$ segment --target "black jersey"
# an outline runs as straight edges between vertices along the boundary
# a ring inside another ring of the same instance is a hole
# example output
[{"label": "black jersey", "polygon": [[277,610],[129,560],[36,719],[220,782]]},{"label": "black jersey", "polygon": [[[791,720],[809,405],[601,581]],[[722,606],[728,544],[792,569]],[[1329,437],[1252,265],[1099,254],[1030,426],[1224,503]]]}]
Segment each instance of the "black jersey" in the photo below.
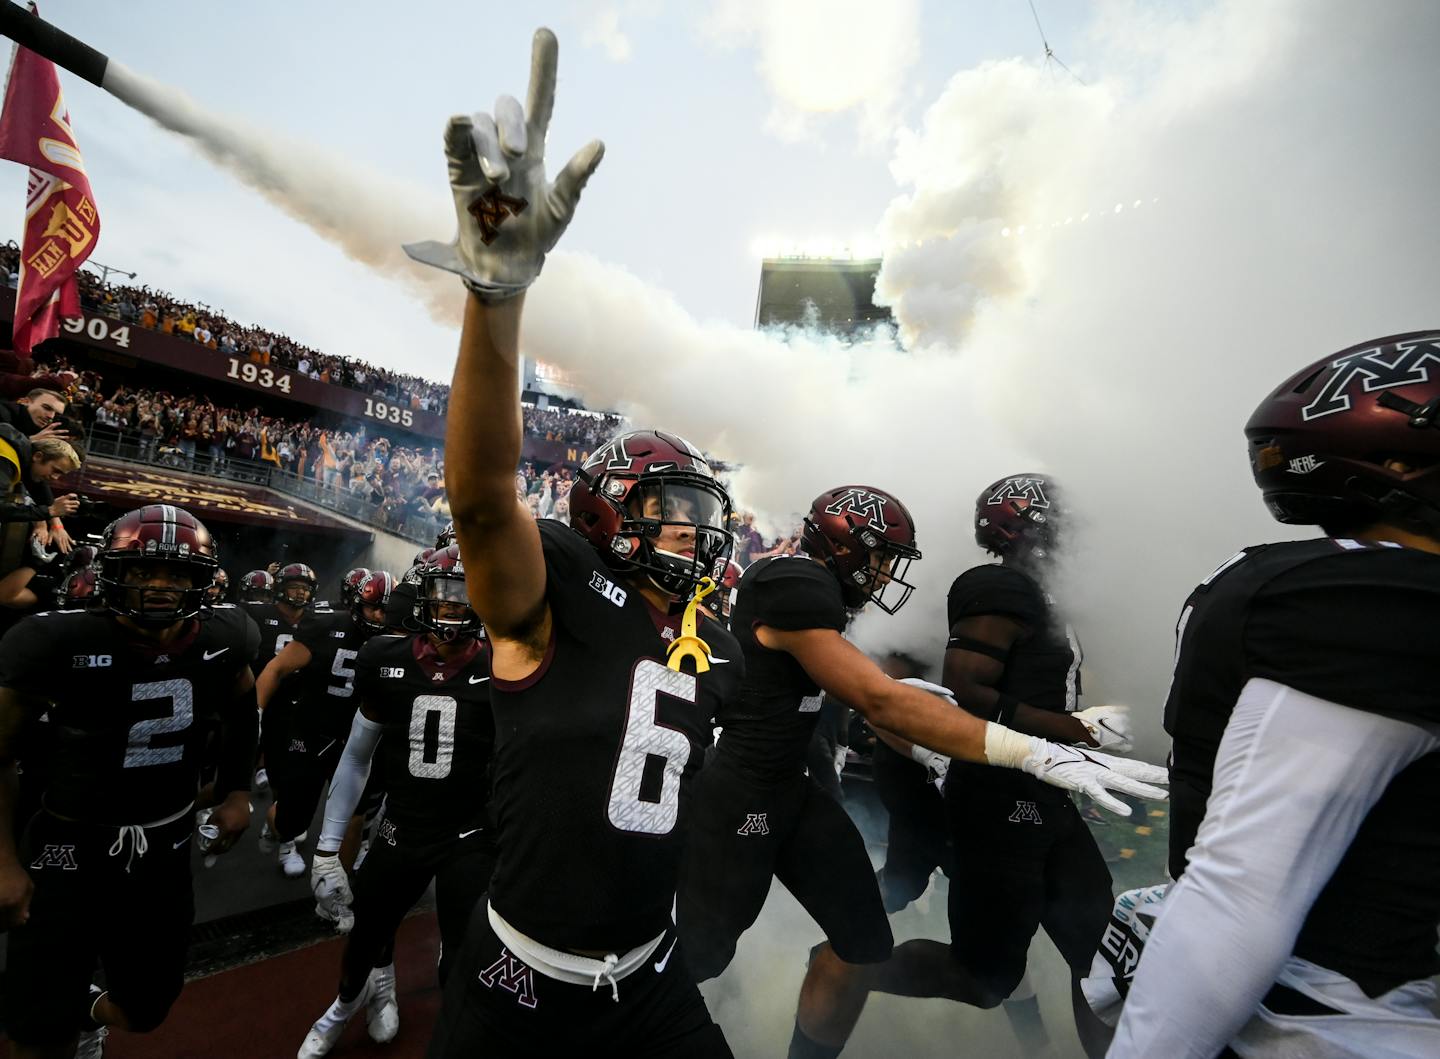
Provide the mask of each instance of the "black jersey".
[{"label": "black jersey", "polygon": [[302,727],[306,732],[344,741],[348,736],[358,703],[355,696],[356,660],[371,631],[346,612],[320,612],[302,622],[294,637],[311,653],[311,660],[298,675]]},{"label": "black jersey", "polygon": [[746,674],[738,697],[727,705],[717,720],[723,727],[718,746],[758,779],[781,779],[801,775],[822,703],[821,690],[791,654],[764,647],[755,637],[754,628],[761,624],[783,631],[826,629],[844,631],[848,617],[835,574],[804,555],[762,559],[745,570],[732,611],[731,628],[745,655]]},{"label": "black jersey", "polygon": [[[1418,722],[1440,721],[1440,558],[1417,550],[1330,539],[1252,547],[1234,557],[1191,594],[1179,621],[1176,665],[1165,712],[1165,728],[1172,735],[1170,871],[1178,879],[1205,812],[1217,749],[1241,690],[1251,678],[1269,679],[1317,697],[1358,709]],[[1440,831],[1433,809],[1440,800],[1440,752],[1420,758],[1397,776],[1366,818],[1332,878],[1313,905],[1297,940],[1294,954],[1349,976],[1371,995],[1440,972],[1435,943],[1440,914]]]},{"label": "black jersey", "polygon": [[688,807],[690,781],[701,764],[713,718],[739,685],[745,663],[734,639],[721,625],[703,617],[698,632],[711,649],[710,670],[697,676],[687,661],[683,673],[666,667],[666,648],[679,632],[679,617],[659,615],[639,592],[617,582],[592,546],[562,522],[546,519],[538,522],[547,574],[546,597],[553,619],[552,639],[536,672],[523,682],[492,680],[491,698],[496,728],[493,806],[500,850],[490,896],[494,908],[517,929],[552,947],[623,952],[658,936],[670,923]]},{"label": "black jersey", "polygon": [[[299,622],[292,624],[273,602],[239,604],[240,608],[249,614],[257,625],[260,635],[259,651],[255,664],[256,675],[297,636],[302,625],[318,618],[313,608],[302,613]],[[284,681],[276,693],[276,699],[293,704],[300,692],[301,680],[293,675]],[[328,611],[320,617],[328,621]]]},{"label": "black jersey", "polygon": [[[1016,569],[988,563],[966,571],[953,581],[947,599],[947,622],[953,638],[956,625],[967,618],[996,615],[1017,621],[1025,629],[1009,650],[996,690],[1032,707],[1057,712],[1076,711],[1081,690],[1080,669],[1084,656],[1077,638],[1034,578]],[[1016,770],[995,768],[977,763],[955,762],[952,783],[983,785],[987,791],[1013,792],[1016,798],[1054,803],[1070,799],[1068,793]]]},{"label": "black jersey", "polygon": [[186,808],[195,797],[205,733],[233,702],[236,676],[255,659],[260,638],[255,624],[243,611],[231,605],[216,605],[205,620],[192,621],[179,639],[162,649],[137,638],[107,612],[87,610],[53,611],[25,618],[0,639],[0,685],[45,700],[56,743],[44,805],[59,816],[104,825],[144,824],[164,819]]},{"label": "black jersey", "polygon": [[490,827],[488,808],[494,725],[490,707],[488,651],[483,641],[473,641],[469,652],[448,662],[438,656],[425,634],[414,636],[376,635],[364,645],[355,664],[357,697],[384,727],[377,751],[386,790],[386,818],[395,821],[406,840],[421,843],[451,839],[472,830]]}]

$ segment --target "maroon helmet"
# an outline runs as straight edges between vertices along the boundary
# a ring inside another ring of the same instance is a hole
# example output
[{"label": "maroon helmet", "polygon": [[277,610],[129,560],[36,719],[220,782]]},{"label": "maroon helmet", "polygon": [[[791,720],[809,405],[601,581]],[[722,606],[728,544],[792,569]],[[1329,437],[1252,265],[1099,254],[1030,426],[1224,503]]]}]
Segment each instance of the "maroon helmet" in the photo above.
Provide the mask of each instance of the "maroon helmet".
[{"label": "maroon helmet", "polygon": [[[441,641],[451,641],[464,636],[480,636],[482,629],[479,618],[470,606],[465,584],[465,572],[458,545],[451,545],[434,551],[419,571],[419,586],[412,614],[417,625]],[[457,604],[464,608],[458,612]]]},{"label": "maroon helmet", "polygon": [[[318,588],[319,580],[312,568],[302,563],[290,563],[280,569],[274,579],[274,598],[277,603],[284,603],[294,607],[307,608],[313,605]],[[303,587],[309,591],[304,591],[304,599],[299,598]]]},{"label": "maroon helmet", "polygon": [[1262,401],[1245,427],[1253,474],[1274,517],[1282,523],[1323,525],[1337,532],[1352,531],[1383,519],[1433,536],[1440,532],[1440,357],[1440,330],[1394,335],[1358,344],[1310,365],[1288,379]]},{"label": "maroon helmet", "polygon": [[[905,506],[893,495],[870,486],[842,486],[824,492],[814,500],[804,523],[802,542],[806,553],[823,561],[839,579],[845,606],[854,610],[872,602],[887,613],[894,614],[908,599],[914,588],[904,579],[910,564],[922,556],[915,544],[914,521]],[[884,598],[891,586],[900,585],[901,595],[892,602]]]},{"label": "maroon helmet", "polygon": [[[732,540],[727,529],[730,511],[730,499],[701,453],[681,437],[647,429],[618,435],[587,458],[570,493],[570,524],[596,548],[608,566],[619,573],[644,572],[657,587],[671,596],[685,596],[728,555]],[[667,527],[680,527],[694,534],[691,540],[682,542],[680,551],[665,550],[657,546]]]},{"label": "maroon helmet", "polygon": [[440,549],[437,548],[425,548],[415,554],[412,562],[412,566],[421,566],[425,564],[433,553]]},{"label": "maroon helmet", "polygon": [[435,550],[442,549],[452,544],[457,543],[457,535],[453,521],[449,521],[441,530],[436,539]]},{"label": "maroon helmet", "polygon": [[229,591],[230,581],[227,572],[222,568],[216,568],[214,578],[210,587],[207,591],[207,602],[212,604],[223,602]]},{"label": "maroon helmet", "polygon": [[728,558],[724,562],[723,569],[718,569],[716,600],[716,609],[722,621],[728,624],[743,570],[735,560]]},{"label": "maroon helmet", "polygon": [[[169,625],[200,613],[217,566],[214,543],[206,527],[188,511],[171,505],[151,504],[132,511],[111,523],[104,532],[97,583],[103,603],[112,611],[147,625]],[[134,585],[131,570],[140,563],[163,563],[181,570],[185,584],[178,588]]]},{"label": "maroon helmet", "polygon": [[975,538],[977,544],[988,552],[1002,558],[1043,560],[1054,556],[1062,521],[1059,489],[1051,477],[1037,473],[1024,473],[1007,476],[988,485],[976,499]]},{"label": "maroon helmet", "polygon": [[96,594],[97,580],[96,568],[92,566],[84,566],[72,570],[63,580],[57,594],[61,606],[71,606],[84,605],[92,602]]},{"label": "maroon helmet", "polygon": [[245,603],[268,603],[274,601],[274,594],[275,582],[273,577],[267,570],[258,569],[248,572],[240,581],[240,602]]},{"label": "maroon helmet", "polygon": [[354,601],[356,591],[364,580],[371,572],[368,568],[354,568],[347,572],[342,580],[339,593],[342,606],[349,608]]},{"label": "maroon helmet", "polygon": [[67,565],[69,570],[74,571],[94,564],[98,558],[99,554],[98,549],[94,546],[87,543],[73,547],[67,558]]},{"label": "maroon helmet", "polygon": [[397,581],[389,572],[378,570],[367,572],[352,592],[349,603],[352,616],[356,622],[370,632],[382,632],[387,626],[385,619],[375,622],[366,617],[364,610],[366,606],[379,607],[383,612],[389,603],[391,594]]}]

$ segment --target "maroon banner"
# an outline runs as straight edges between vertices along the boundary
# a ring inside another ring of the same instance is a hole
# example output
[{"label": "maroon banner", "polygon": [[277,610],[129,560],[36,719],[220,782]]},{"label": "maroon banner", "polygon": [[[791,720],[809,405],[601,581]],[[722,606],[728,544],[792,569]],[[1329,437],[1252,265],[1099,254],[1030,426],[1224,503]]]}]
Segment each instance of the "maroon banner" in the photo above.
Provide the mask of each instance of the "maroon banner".
[{"label": "maroon banner", "polygon": [[202,520],[334,535],[368,539],[373,535],[263,487],[162,468],[149,467],[95,457],[87,460],[79,478],[68,480],[61,488],[126,509],[153,503],[167,503],[184,507]]},{"label": "maroon banner", "polygon": [[27,358],[34,345],[58,334],[60,318],[78,316],[80,309],[75,273],[94,250],[100,230],[99,216],[53,62],[17,45],[0,120],[0,156],[30,167],[19,273],[18,306],[14,323],[14,348],[21,358]]}]

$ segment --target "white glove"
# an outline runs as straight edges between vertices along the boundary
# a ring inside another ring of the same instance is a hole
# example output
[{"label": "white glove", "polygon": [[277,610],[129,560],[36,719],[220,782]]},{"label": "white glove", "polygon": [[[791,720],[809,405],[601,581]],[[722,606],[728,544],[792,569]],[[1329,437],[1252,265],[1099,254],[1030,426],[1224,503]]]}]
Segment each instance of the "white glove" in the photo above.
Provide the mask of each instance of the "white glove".
[{"label": "white glove", "polygon": [[497,300],[521,294],[540,273],[546,253],[555,245],[572,219],[579,194],[603,157],[604,145],[596,139],[577,151],[551,184],[546,183],[544,161],[545,140],[553,108],[558,46],[554,33],[542,27],[534,34],[530,83],[525,109],[512,96],[500,96],[493,114],[451,117],[445,132],[445,150],[458,221],[458,237],[450,243],[431,241],[405,245],[405,251],[413,260],[460,274],[470,288],[487,299]]},{"label": "white glove", "polygon": [[1084,725],[1090,736],[1101,749],[1127,753],[1132,749],[1129,708],[1121,705],[1101,705],[1087,708],[1071,714]]},{"label": "white glove", "polygon": [[353,902],[353,896],[346,872],[337,855],[317,855],[312,858],[311,875],[311,888],[316,900],[316,913],[320,918],[334,922],[339,933],[347,933],[355,920],[350,907]]},{"label": "white glove", "polygon": [[948,687],[919,678],[903,678],[899,682],[928,692],[944,699],[951,705],[958,706],[953,693]]},{"label": "white glove", "polygon": [[1130,816],[1130,808],[1107,792],[1115,790],[1140,798],[1163,800],[1168,797],[1167,792],[1152,784],[1168,784],[1168,770],[1163,767],[1101,753],[1095,750],[1067,747],[1035,737],[1026,736],[990,722],[986,730],[985,754],[988,764],[1019,769],[1051,785],[1086,794],[1098,804],[1121,816]]}]

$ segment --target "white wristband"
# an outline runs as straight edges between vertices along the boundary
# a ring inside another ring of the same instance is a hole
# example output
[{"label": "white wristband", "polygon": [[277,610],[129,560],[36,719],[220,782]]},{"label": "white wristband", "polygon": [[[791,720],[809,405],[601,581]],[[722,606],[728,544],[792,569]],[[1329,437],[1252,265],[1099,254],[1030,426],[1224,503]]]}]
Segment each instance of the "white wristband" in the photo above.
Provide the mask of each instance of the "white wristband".
[{"label": "white wristband", "polygon": [[1024,735],[992,722],[986,722],[985,753],[987,763],[993,766],[1020,769],[1025,760],[1036,752],[1037,745],[1045,742],[1034,737]]}]

